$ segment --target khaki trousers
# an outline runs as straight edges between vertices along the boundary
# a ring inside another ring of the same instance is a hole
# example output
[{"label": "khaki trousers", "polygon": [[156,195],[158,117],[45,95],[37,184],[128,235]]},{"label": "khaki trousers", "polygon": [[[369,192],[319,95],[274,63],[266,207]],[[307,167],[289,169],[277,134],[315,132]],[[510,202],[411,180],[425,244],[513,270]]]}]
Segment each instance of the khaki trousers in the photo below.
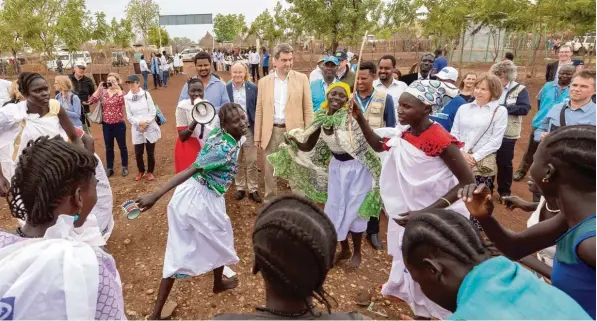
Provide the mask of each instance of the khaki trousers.
[{"label": "khaki trousers", "polygon": [[236,175],[235,180],[235,184],[238,191],[246,191],[248,188],[248,192],[251,193],[258,191],[258,170],[256,165],[257,155],[257,149],[254,143],[253,135],[250,131],[246,136],[246,141],[242,146],[239,155],[238,164],[239,162],[239,170]]},{"label": "khaki trousers", "polygon": [[[264,155],[264,164],[265,198],[265,203],[270,201],[277,196],[277,178],[273,175],[274,170],[272,166],[267,159],[268,155],[278,152],[279,146],[284,140],[284,135],[286,132],[286,128],[273,127],[272,135],[268,145],[265,150]],[[289,182],[290,187],[293,192],[304,197],[304,193],[296,191],[295,187],[293,183]]]}]

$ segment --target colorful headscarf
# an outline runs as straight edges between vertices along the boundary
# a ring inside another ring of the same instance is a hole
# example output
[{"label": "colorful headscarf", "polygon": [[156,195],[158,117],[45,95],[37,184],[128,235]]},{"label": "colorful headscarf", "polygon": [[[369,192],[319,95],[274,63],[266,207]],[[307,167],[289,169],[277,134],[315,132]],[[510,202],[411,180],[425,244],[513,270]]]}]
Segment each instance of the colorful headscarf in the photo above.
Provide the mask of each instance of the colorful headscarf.
[{"label": "colorful headscarf", "polygon": [[437,80],[417,80],[412,83],[404,92],[411,94],[424,104],[431,106],[433,111],[443,108],[446,104],[450,102],[453,97],[452,91],[457,90],[456,87]]},{"label": "colorful headscarf", "polygon": [[[325,96],[326,94],[326,100],[320,104],[320,109],[324,110],[328,110],[328,105],[327,96],[331,90],[337,87],[341,87],[341,88],[345,89],[346,93],[349,98],[351,94],[351,90],[349,85],[343,82],[339,81],[330,85],[327,90]],[[349,107],[348,106],[348,100],[347,102],[344,107],[345,108]]]}]

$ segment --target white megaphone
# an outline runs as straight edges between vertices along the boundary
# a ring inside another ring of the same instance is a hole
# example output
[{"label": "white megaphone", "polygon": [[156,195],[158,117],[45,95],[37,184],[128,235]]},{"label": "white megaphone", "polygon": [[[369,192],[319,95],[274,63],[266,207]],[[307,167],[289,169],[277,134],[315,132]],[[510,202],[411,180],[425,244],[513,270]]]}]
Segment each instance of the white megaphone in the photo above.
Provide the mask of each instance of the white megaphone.
[{"label": "white megaphone", "polygon": [[205,125],[210,123],[214,119],[216,115],[216,111],[214,106],[206,100],[201,100],[195,104],[192,110],[191,115],[194,121],[201,125],[201,129],[200,133],[199,138],[202,139],[204,133]]}]

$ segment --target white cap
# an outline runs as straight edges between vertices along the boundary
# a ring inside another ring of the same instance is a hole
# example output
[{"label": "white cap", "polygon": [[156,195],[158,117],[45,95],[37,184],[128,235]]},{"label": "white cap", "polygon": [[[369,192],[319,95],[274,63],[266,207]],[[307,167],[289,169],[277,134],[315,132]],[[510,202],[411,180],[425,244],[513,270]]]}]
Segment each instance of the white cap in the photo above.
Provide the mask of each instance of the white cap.
[{"label": "white cap", "polygon": [[448,80],[457,81],[458,79],[458,72],[455,68],[451,67],[446,67],[439,71],[436,75],[437,78],[443,80]]}]

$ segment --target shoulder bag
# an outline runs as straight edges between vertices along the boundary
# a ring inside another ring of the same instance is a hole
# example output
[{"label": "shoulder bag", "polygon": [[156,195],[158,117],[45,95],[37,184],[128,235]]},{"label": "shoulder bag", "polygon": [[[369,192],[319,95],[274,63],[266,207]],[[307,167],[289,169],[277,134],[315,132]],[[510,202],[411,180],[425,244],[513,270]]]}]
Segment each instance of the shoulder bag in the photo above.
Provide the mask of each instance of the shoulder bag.
[{"label": "shoulder bag", "polygon": [[87,115],[89,120],[94,123],[100,124],[103,122],[102,113],[102,103],[104,98],[105,92],[101,94],[101,96],[94,111],[92,113],[88,113]]},{"label": "shoulder bag", "polygon": [[[155,120],[158,125],[159,126],[160,126],[166,123],[167,121],[161,110],[158,105],[154,103],[154,105],[156,109],[156,113]],[[149,105],[147,97],[147,92],[145,92],[145,97],[148,109],[149,112]]]}]

